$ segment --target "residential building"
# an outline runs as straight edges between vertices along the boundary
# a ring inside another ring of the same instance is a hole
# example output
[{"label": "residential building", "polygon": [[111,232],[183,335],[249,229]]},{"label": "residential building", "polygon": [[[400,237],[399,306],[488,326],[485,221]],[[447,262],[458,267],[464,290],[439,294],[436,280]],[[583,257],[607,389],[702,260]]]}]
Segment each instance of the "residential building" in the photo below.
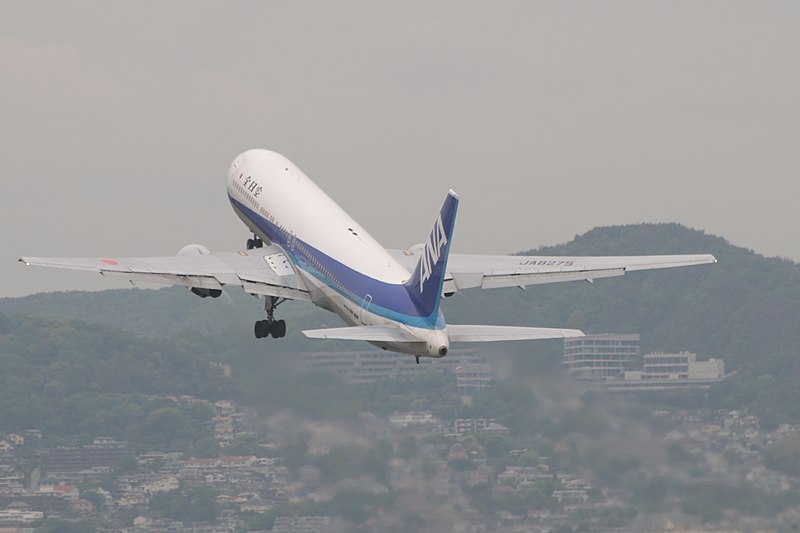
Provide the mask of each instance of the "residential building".
[{"label": "residential building", "polygon": [[43,495],[56,495],[71,501],[77,501],[80,497],[80,492],[78,486],[69,484],[43,484],[39,486],[37,493]]},{"label": "residential building", "polygon": [[472,418],[470,419],[456,419],[454,423],[454,433],[458,435],[463,435],[476,433],[504,435],[508,434],[510,430],[507,427],[497,423],[495,419]]},{"label": "residential building", "polygon": [[416,411],[400,413],[390,416],[390,424],[394,427],[402,429],[414,428],[425,429],[434,429],[442,426],[442,420],[436,417],[429,411],[420,412]]},{"label": "residential building", "polygon": [[50,476],[60,474],[94,473],[111,471],[124,457],[133,457],[133,451],[127,442],[118,442],[109,438],[99,437],[94,440],[93,444],[80,447],[68,447],[56,448],[48,450],[44,457],[43,469]]},{"label": "residential building", "polygon": [[272,531],[278,533],[324,533],[331,530],[334,522],[333,518],[326,516],[306,516],[292,517],[284,516],[276,518],[273,526]]},{"label": "residential building", "polygon": [[8,509],[0,510],[0,528],[15,526],[29,525],[44,518],[44,513],[40,511],[36,511]]}]

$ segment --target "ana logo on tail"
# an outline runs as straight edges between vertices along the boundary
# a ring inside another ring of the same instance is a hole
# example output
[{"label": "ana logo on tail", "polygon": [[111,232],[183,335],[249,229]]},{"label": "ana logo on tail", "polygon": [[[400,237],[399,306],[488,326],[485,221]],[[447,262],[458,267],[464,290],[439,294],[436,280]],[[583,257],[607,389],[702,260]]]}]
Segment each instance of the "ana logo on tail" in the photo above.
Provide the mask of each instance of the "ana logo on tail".
[{"label": "ana logo on tail", "polygon": [[442,249],[448,241],[440,213],[436,222],[423,251],[423,256],[420,262],[420,284],[419,282],[420,293],[423,292],[425,282],[431,277],[433,268],[440,258]]}]

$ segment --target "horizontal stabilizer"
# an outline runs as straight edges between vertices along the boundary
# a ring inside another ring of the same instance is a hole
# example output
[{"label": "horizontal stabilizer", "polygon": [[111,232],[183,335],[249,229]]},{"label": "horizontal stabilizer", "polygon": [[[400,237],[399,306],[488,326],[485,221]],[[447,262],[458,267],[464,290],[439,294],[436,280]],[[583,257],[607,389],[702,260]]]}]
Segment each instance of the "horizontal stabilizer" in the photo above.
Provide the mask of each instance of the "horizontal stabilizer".
[{"label": "horizontal stabilizer", "polygon": [[397,327],[389,326],[355,326],[351,327],[345,327],[321,329],[309,330],[304,330],[303,333],[306,337],[311,338],[345,340],[354,340],[376,342],[422,342],[420,339],[404,331]]},{"label": "horizontal stabilizer", "polygon": [[510,341],[581,337],[585,335],[582,331],[574,329],[544,328],[482,325],[448,325],[447,330],[451,342],[477,342]]}]

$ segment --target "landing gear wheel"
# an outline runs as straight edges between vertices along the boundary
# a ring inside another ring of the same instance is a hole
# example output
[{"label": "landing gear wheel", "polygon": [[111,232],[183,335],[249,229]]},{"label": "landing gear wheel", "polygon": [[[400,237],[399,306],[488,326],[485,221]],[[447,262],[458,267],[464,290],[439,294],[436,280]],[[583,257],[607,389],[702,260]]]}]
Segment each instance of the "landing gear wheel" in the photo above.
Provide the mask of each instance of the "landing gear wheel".
[{"label": "landing gear wheel", "polygon": [[255,234],[254,237],[250,239],[247,240],[246,245],[247,250],[251,250],[257,248],[262,248],[263,246],[263,240]]},{"label": "landing gear wheel", "polygon": [[270,326],[268,320],[261,320],[256,322],[255,321],[254,330],[254,334],[257,339],[269,337]]},{"label": "landing gear wheel", "polygon": [[271,336],[276,339],[284,337],[286,333],[286,324],[284,320],[279,320],[272,323],[269,328]]},{"label": "landing gear wheel", "polygon": [[254,326],[254,333],[256,338],[265,338],[271,336],[276,339],[284,337],[286,333],[286,324],[284,320],[275,320],[273,315],[276,307],[288,299],[271,296],[267,296],[265,304],[265,311],[268,319],[257,321]]},{"label": "landing gear wheel", "polygon": [[416,364],[420,364],[420,358],[419,356],[415,356],[416,358]]}]

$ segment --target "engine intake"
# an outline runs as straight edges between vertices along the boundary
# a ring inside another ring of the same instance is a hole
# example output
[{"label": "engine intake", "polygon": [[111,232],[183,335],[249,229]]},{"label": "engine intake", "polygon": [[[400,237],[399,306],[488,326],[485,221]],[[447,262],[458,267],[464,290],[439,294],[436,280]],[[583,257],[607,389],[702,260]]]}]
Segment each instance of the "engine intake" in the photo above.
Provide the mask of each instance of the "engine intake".
[{"label": "engine intake", "polygon": [[209,249],[203,245],[197,244],[190,244],[185,246],[178,252],[178,256],[204,255],[208,255],[211,253]]},{"label": "engine intake", "polygon": [[195,287],[190,288],[190,292],[197,295],[202,298],[206,298],[209,297],[214,298],[218,298],[222,293],[222,289],[211,289]]}]

